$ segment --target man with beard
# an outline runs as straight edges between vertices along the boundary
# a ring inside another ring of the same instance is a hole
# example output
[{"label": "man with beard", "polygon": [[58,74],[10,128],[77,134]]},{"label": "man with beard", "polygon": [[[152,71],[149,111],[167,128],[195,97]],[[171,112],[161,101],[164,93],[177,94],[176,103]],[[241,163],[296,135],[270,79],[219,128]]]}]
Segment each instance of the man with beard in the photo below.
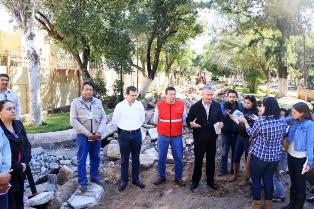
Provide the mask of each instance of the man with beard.
[{"label": "man with beard", "polygon": [[21,114],[21,109],[19,97],[17,96],[16,92],[10,89],[8,89],[9,80],[9,76],[6,74],[2,73],[1,75],[0,73],[0,101],[7,100],[8,100],[15,104],[16,112],[16,118],[17,120],[20,118]]},{"label": "man with beard", "polygon": [[195,157],[194,170],[193,172],[191,190],[193,191],[198,187],[200,179],[201,179],[202,171],[203,158],[206,152],[206,165],[207,185],[214,190],[218,190],[218,185],[214,183],[215,164],[216,146],[216,141],[218,136],[215,131],[214,125],[217,123],[219,128],[223,128],[222,119],[222,115],[221,108],[219,103],[213,100],[214,91],[212,87],[207,86],[202,89],[202,94],[203,98],[192,106],[188,114],[186,121],[189,126],[193,129],[194,147],[194,153]]},{"label": "man with beard", "polygon": [[231,119],[229,115],[234,113],[233,112],[237,110],[242,111],[243,107],[242,103],[238,102],[237,101],[238,95],[236,91],[234,90],[229,90],[227,94],[227,102],[221,105],[221,107],[223,114],[223,122],[224,126],[222,130],[222,151],[221,164],[219,177],[227,174],[228,172],[228,157],[230,149],[231,147],[231,166],[230,173],[233,174],[233,170],[234,158],[234,153],[235,149],[236,141],[238,137],[238,133],[237,124]]}]

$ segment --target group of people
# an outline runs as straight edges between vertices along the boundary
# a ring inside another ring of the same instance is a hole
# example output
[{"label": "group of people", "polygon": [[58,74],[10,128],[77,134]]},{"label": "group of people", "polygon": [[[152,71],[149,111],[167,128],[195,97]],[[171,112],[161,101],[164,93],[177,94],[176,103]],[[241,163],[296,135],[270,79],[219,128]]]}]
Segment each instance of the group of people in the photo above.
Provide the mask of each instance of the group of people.
[{"label": "group of people", "polygon": [[24,179],[29,176],[30,172],[29,163],[31,159],[31,146],[28,140],[25,129],[20,119],[20,103],[16,92],[8,88],[9,76],[6,74],[0,74],[0,209],[24,209]]},{"label": "group of people", "polygon": [[[278,196],[284,192],[282,183],[278,177],[278,170],[284,156],[288,153],[288,167],[291,181],[290,196],[289,204],[283,209],[302,209],[306,198],[306,175],[313,163],[314,137],[314,122],[309,108],[303,101],[294,105],[289,116],[280,108],[276,99],[272,97],[267,97],[259,104],[254,96],[246,96],[243,103],[237,101],[238,96],[236,91],[230,90],[227,94],[227,100],[223,105],[213,99],[215,90],[210,86],[205,86],[202,90],[202,99],[192,105],[188,112],[186,108],[184,102],[176,98],[176,89],[168,86],[165,91],[165,99],[158,102],[155,109],[153,120],[157,127],[158,137],[157,141],[158,147],[158,177],[152,184],[159,185],[166,182],[166,162],[169,145],[173,156],[175,169],[174,182],[180,186],[185,186],[186,182],[182,177],[184,165],[183,160],[183,146],[182,129],[185,124],[193,130],[194,146],[194,168],[192,178],[191,191],[197,189],[201,180],[203,159],[206,154],[206,183],[210,188],[218,191],[219,187],[214,180],[217,143],[218,135],[222,133],[222,153],[219,177],[228,173],[228,155],[231,148],[231,167],[230,171],[233,175],[227,180],[231,182],[238,178],[241,160],[243,153],[246,164],[245,173],[240,185],[247,185],[251,181],[253,201],[249,209],[256,209],[262,206],[266,209],[270,209],[272,205],[274,185]],[[100,142],[106,123],[106,116],[100,100],[93,96],[93,86],[89,83],[84,83],[81,97],[74,100],[71,106],[71,123],[78,133],[77,139],[78,147],[78,179],[82,192],[87,191],[86,164],[86,159],[88,152],[90,155],[90,165],[91,181],[104,185],[98,174]],[[119,103],[114,109],[112,121],[118,128],[118,139],[121,157],[121,181],[117,190],[122,191],[127,187],[129,178],[128,170],[130,155],[132,160],[132,183],[143,190],[146,186],[139,177],[141,144],[142,144],[141,128],[145,121],[145,111],[142,103],[136,100],[138,93],[134,86],[129,86],[126,90],[126,99]],[[263,189],[265,201],[261,204],[261,193]],[[235,113],[241,114],[238,118]]]},{"label": "group of people", "polygon": [[[169,145],[174,159],[175,171],[174,182],[180,186],[187,185],[183,177],[184,166],[183,159],[183,146],[182,129],[185,124],[193,130],[194,148],[194,167],[191,188],[192,192],[198,188],[202,174],[203,159],[206,154],[206,183],[212,190],[218,190],[220,186],[215,183],[215,166],[218,134],[222,134],[222,152],[219,177],[231,173],[233,174],[227,181],[232,182],[238,178],[240,167],[240,161],[243,155],[246,163],[244,175],[240,185],[246,185],[251,181],[253,201],[249,209],[259,209],[262,205],[264,209],[270,209],[273,198],[274,186],[278,197],[284,201],[284,194],[283,185],[278,176],[280,169],[286,170],[285,163],[286,158],[291,181],[290,190],[290,202],[283,209],[302,209],[306,198],[306,176],[313,164],[314,136],[314,126],[313,117],[308,106],[302,102],[295,104],[289,115],[281,109],[276,99],[272,97],[267,97],[259,104],[254,96],[244,97],[244,103],[237,101],[237,92],[231,89],[227,94],[227,100],[223,105],[214,100],[214,89],[210,86],[205,86],[202,90],[202,98],[190,107],[190,111],[186,109],[184,102],[176,98],[176,89],[168,86],[165,91],[165,99],[158,102],[155,109],[153,120],[157,127],[158,137],[158,176],[152,184],[159,185],[166,182],[166,162]],[[19,100],[14,91],[8,89],[9,76],[0,73],[0,209],[23,209],[24,181],[31,157],[31,147],[24,128],[20,120],[20,107]],[[93,84],[87,82],[82,85],[80,97],[73,100],[71,104],[70,115],[70,123],[76,131],[78,178],[80,192],[85,193],[88,189],[88,180],[86,172],[86,162],[88,154],[90,161],[90,181],[105,187],[105,183],[99,175],[101,141],[106,129],[107,117],[101,101],[93,96],[94,92]],[[140,156],[142,140],[141,128],[145,121],[145,110],[143,104],[137,100],[138,92],[135,86],[129,86],[126,90],[126,98],[115,107],[111,121],[118,126],[118,139],[121,157],[121,179],[118,190],[122,192],[127,187],[129,179],[129,160],[131,154],[132,164],[132,184],[144,190],[145,185],[140,178]],[[231,149],[231,166],[228,170],[228,156]],[[264,189],[264,200],[261,204],[261,193]]]}]

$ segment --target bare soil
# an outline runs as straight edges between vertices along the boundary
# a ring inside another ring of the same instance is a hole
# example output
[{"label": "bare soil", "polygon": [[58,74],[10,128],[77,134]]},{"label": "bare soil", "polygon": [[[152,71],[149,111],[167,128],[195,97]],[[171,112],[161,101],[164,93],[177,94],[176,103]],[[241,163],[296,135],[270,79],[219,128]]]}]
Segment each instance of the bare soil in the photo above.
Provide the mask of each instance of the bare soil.
[{"label": "bare soil", "polygon": [[[141,179],[146,185],[146,189],[140,189],[138,188],[130,182],[125,191],[121,192],[118,191],[118,184],[114,184],[110,183],[105,190],[105,194],[100,203],[93,209],[140,209],[144,208],[157,209],[225,209],[240,209],[248,207],[251,201],[250,190],[249,186],[243,187],[237,186],[241,180],[241,176],[236,182],[230,183],[225,180],[231,175],[220,177],[216,177],[216,182],[220,187],[220,191],[214,191],[207,187],[205,179],[205,170],[203,170],[203,178],[198,188],[193,192],[190,190],[191,180],[193,169],[193,160],[186,162],[184,170],[184,179],[186,179],[187,184],[184,188],[179,186],[174,183],[174,164],[167,164],[167,183],[157,186],[153,185],[152,183],[157,176],[156,163],[153,168],[141,171]],[[272,209],[279,209],[287,204],[289,196],[288,190],[289,186],[289,175],[285,174],[283,179],[285,183],[286,193],[286,203],[274,203]],[[313,209],[314,205],[312,204],[306,203],[304,209]],[[115,177],[119,176],[118,166],[115,170]]]}]

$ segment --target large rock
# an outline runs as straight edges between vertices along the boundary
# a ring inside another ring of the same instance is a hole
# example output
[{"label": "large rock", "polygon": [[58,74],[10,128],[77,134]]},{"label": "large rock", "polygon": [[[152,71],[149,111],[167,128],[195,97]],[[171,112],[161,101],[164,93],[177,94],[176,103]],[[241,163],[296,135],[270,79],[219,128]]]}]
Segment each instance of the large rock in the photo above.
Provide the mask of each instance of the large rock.
[{"label": "large rock", "polygon": [[72,178],[74,177],[74,171],[70,168],[67,166],[65,165],[60,168],[57,178],[57,181],[59,185],[63,185],[64,184]]},{"label": "large rock", "polygon": [[310,109],[313,109],[313,105],[312,107],[311,103],[307,102],[304,100],[299,99],[292,97],[282,97],[277,100],[280,106],[280,107],[290,109],[288,108],[292,108],[293,105],[299,102],[303,102],[307,104]]},{"label": "large rock", "polygon": [[110,136],[117,131],[117,125],[112,123],[113,122],[111,122],[107,124],[105,130],[102,134],[102,138],[108,138],[106,137]]},{"label": "large rock", "polygon": [[77,135],[74,129],[70,129],[68,130],[53,132],[42,133],[34,134],[29,134],[27,135],[30,142],[33,147],[37,147],[39,146],[43,147],[54,148],[60,144],[72,143],[76,136]]},{"label": "large rock", "polygon": [[173,164],[174,163],[174,159],[172,154],[171,149],[169,149],[167,155],[167,157],[166,162],[170,164]]},{"label": "large rock", "polygon": [[83,193],[80,193],[79,190],[76,191],[67,202],[72,207],[76,209],[91,207],[95,206],[99,201],[101,199],[103,192],[104,194],[104,190],[101,186],[91,183],[93,184],[88,185],[88,187],[87,192]]},{"label": "large rock", "polygon": [[158,135],[157,128],[150,128],[152,129],[148,129],[148,132],[151,139],[157,139],[158,137]]},{"label": "large rock", "polygon": [[146,137],[147,133],[147,129],[143,127],[141,127],[141,131],[142,139],[143,141]]},{"label": "large rock", "polygon": [[42,205],[48,202],[53,198],[54,194],[54,192],[45,192],[41,193],[35,196],[30,199],[29,198],[28,206],[35,206]]},{"label": "large rock", "polygon": [[73,178],[71,179],[63,185],[58,187],[57,191],[55,193],[54,197],[51,201],[48,206],[48,209],[60,209],[60,208],[62,205],[62,203],[66,202],[73,194],[75,192],[77,185],[78,187],[77,179],[75,178]]},{"label": "large rock", "polygon": [[154,111],[152,110],[148,111],[146,111],[145,114],[145,124],[153,124],[153,121]]},{"label": "large rock", "polygon": [[49,168],[53,170],[55,170],[59,168],[59,166],[56,162],[52,162],[49,164]]},{"label": "large rock", "polygon": [[120,149],[119,144],[115,143],[112,143],[112,142],[108,145],[107,156],[109,160],[116,160],[120,159]]},{"label": "large rock", "polygon": [[145,154],[140,154],[140,163],[141,167],[145,168],[149,168],[153,166],[154,162],[156,162],[158,159],[158,155],[157,151],[153,148],[147,150],[143,153]]}]

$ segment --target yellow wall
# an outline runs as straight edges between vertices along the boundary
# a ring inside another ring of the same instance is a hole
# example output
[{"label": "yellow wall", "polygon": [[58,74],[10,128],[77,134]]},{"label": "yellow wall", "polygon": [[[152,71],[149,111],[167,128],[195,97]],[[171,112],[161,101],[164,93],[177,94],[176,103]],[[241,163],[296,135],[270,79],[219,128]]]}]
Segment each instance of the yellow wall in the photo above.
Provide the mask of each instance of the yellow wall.
[{"label": "yellow wall", "polygon": [[[73,99],[79,96],[79,84],[80,86],[79,80],[80,76],[78,70],[74,70],[73,68],[78,67],[72,59],[68,62],[64,60],[69,59],[69,55],[64,55],[57,57],[57,53],[62,54],[54,44],[47,43],[39,39],[39,50],[42,69],[40,69],[41,79],[41,98],[42,108],[45,110],[70,104]],[[21,58],[22,54],[21,37],[19,33],[6,33],[0,31],[0,55],[5,57],[9,60],[13,60],[18,62],[18,65],[13,66],[8,62],[0,66],[0,73],[7,73],[10,77],[10,87],[16,91],[20,97],[22,114],[29,113],[29,81],[27,68],[22,66]],[[18,58],[11,58],[16,57]]]},{"label": "yellow wall", "polygon": [[0,31],[0,53],[2,54],[8,52],[20,53],[21,51],[21,38],[20,33],[9,33]]}]

